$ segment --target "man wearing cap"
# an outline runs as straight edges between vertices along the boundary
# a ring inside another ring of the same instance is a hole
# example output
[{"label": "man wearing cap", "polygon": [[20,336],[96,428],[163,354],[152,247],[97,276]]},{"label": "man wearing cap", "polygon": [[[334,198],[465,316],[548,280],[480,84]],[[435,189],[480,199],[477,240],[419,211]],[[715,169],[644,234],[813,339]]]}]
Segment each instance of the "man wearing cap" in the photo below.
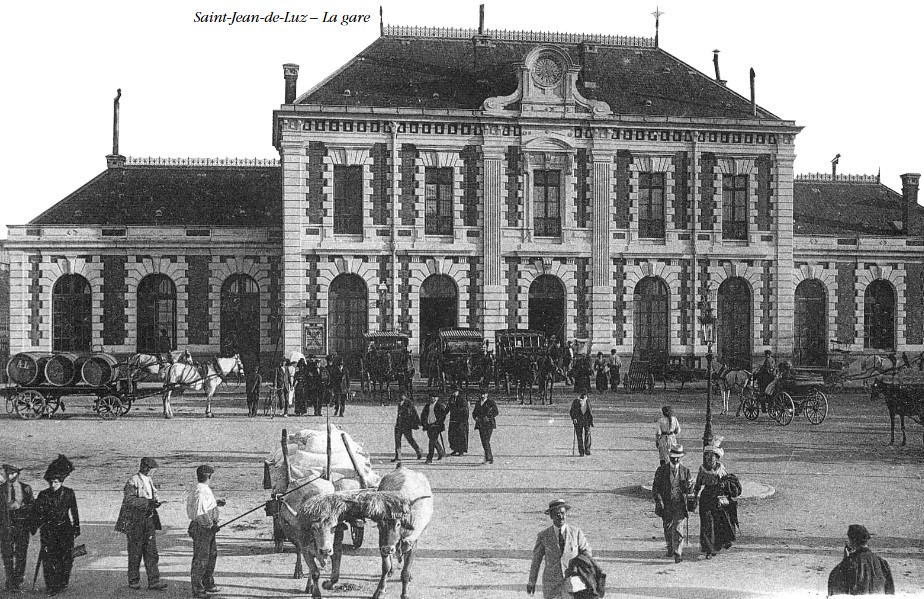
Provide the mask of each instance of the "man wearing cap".
[{"label": "man wearing cap", "polygon": [[128,551],[128,584],[131,589],[141,589],[140,578],[140,563],[144,560],[149,590],[166,590],[167,583],[161,580],[158,566],[159,558],[156,541],[156,531],[162,529],[157,509],[161,504],[152,478],[153,470],[160,466],[153,457],[142,457],[138,471],[126,483],[123,490],[123,500],[114,530],[126,534]]},{"label": "man wearing cap", "polygon": [[591,549],[584,534],[579,528],[566,524],[567,512],[572,508],[565,500],[558,499],[549,503],[549,508],[544,512],[550,516],[553,525],[538,534],[535,546],[526,590],[529,595],[534,594],[540,566],[545,559],[545,567],[543,571],[543,597],[547,599],[563,597],[564,573],[572,559],[580,554],[592,556]]},{"label": "man wearing cap", "polygon": [[428,435],[428,452],[426,462],[428,464],[432,463],[434,450],[437,454],[440,461],[446,453],[441,441],[440,436],[445,427],[445,420],[448,410],[444,402],[440,401],[439,395],[435,392],[431,392],[429,401],[423,408],[420,415],[421,425]]},{"label": "man wearing cap", "polygon": [[220,592],[220,588],[215,585],[214,577],[217,555],[216,534],[218,530],[219,508],[224,502],[217,502],[209,485],[215,469],[208,465],[201,465],[196,469],[197,483],[188,490],[187,497],[187,515],[191,521],[187,531],[193,542],[193,552],[191,568],[191,581],[193,598],[205,599],[208,595]]},{"label": "man wearing cap", "polygon": [[409,399],[407,395],[402,394],[397,409],[397,415],[394,429],[395,449],[395,458],[391,461],[396,462],[400,461],[402,437],[406,438],[411,447],[415,451],[418,460],[422,459],[422,453],[418,445],[413,436],[413,430],[420,428],[421,422],[413,402]]},{"label": "man wearing cap", "polygon": [[758,389],[758,396],[760,400],[761,411],[766,412],[766,394],[767,388],[775,379],[777,372],[777,366],[770,350],[764,350],[765,359],[755,374],[755,379]]},{"label": "man wearing cap", "polygon": [[31,487],[19,481],[21,468],[11,464],[3,464],[4,480],[0,487],[0,547],[6,578],[5,589],[18,592],[24,579],[26,561],[30,536],[30,522],[34,500]]},{"label": "man wearing cap", "polygon": [[570,408],[570,416],[572,420],[574,428],[574,433],[577,440],[577,445],[580,456],[591,455],[591,428],[594,426],[593,421],[593,416],[590,403],[586,393],[582,392],[578,398],[574,399]]},{"label": "man wearing cap", "polygon": [[864,525],[853,524],[847,528],[847,543],[845,547],[843,560],[832,571],[828,580],[828,595],[843,595],[895,594],[894,582],[888,562],[872,552],[867,545],[871,535]]},{"label": "man wearing cap", "polygon": [[667,550],[666,557],[674,557],[676,563],[681,562],[684,542],[683,527],[688,517],[686,497],[691,491],[691,477],[689,469],[680,463],[684,453],[683,445],[674,445],[669,451],[669,463],[660,465],[655,474],[652,490],[655,503],[655,513],[662,518],[664,537]]}]

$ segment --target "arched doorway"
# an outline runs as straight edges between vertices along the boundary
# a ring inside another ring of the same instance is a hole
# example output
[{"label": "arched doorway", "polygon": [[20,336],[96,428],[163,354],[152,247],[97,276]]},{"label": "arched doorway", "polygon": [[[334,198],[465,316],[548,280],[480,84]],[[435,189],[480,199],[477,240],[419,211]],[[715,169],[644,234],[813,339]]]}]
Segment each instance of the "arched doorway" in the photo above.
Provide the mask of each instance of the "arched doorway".
[{"label": "arched doorway", "polygon": [[158,353],[158,338],[162,329],[167,331],[173,349],[177,349],[176,328],[176,287],[172,280],[164,274],[155,274],[146,276],[139,282],[137,294],[137,321],[138,353]]},{"label": "arched doorway", "polygon": [[891,350],[895,348],[895,294],[890,284],[882,280],[876,280],[867,286],[864,301],[864,348],[874,349]]},{"label": "arched doorway", "polygon": [[528,311],[528,329],[543,332],[549,340],[554,335],[559,341],[561,346],[565,346],[565,288],[559,279],[551,275],[541,275],[534,280],[529,288]]},{"label": "arched doorway", "polygon": [[221,355],[227,357],[237,354],[242,355],[259,355],[260,349],[260,293],[258,283],[248,275],[239,274],[229,276],[222,285],[221,294],[220,347]]},{"label": "arched doorway", "polygon": [[825,366],[827,356],[827,302],[825,289],[822,283],[816,279],[808,279],[801,282],[795,290],[795,313],[794,328],[795,360],[798,365],[807,366]]},{"label": "arched doorway", "polygon": [[[427,347],[437,339],[439,330],[444,328],[458,327],[458,291],[455,283],[451,277],[444,275],[432,275],[424,280],[420,288],[420,330],[419,349],[421,358],[425,357]],[[421,359],[421,372],[426,370],[425,360]]]},{"label": "arched doorway", "polygon": [[357,376],[360,371],[360,361],[363,351],[363,336],[368,326],[368,297],[366,285],[362,278],[353,274],[341,274],[332,281],[329,290],[329,305],[328,318],[330,330],[330,353],[343,359],[352,376]]},{"label": "arched doorway", "polygon": [[669,348],[669,289],[665,282],[659,277],[648,276],[642,279],[636,286],[634,294],[634,311],[635,349],[641,360],[646,361],[650,360],[653,353],[665,356]]},{"label": "arched doorway", "polygon": [[725,280],[718,289],[717,354],[719,361],[731,368],[751,369],[752,308],[750,287],[746,280],[741,277],[732,277]]},{"label": "arched doorway", "polygon": [[92,339],[92,313],[91,290],[88,281],[81,275],[72,274],[61,276],[55,283],[52,293],[52,351],[91,351]]}]

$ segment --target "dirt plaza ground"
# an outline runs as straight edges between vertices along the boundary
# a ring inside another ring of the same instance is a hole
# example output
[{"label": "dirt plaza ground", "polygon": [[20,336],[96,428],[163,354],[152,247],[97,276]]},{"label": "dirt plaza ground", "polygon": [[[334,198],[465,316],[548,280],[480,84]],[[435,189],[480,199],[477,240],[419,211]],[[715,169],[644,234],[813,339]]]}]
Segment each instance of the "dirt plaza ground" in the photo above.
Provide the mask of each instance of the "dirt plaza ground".
[{"label": "dirt plaza ground", "polygon": [[[550,406],[520,406],[498,396],[500,412],[494,445],[495,464],[483,466],[477,433],[470,432],[469,455],[423,465],[405,448],[406,466],[423,470],[433,486],[436,512],[419,548],[412,589],[413,597],[488,598],[523,597],[535,535],[550,523],[543,511],[551,499],[564,498],[574,506],[569,521],[585,531],[594,553],[608,574],[607,597],[703,598],[710,597],[824,596],[828,572],[839,561],[848,524],[863,523],[872,531],[872,548],[889,560],[899,593],[915,593],[924,586],[924,482],[921,477],[922,428],[909,421],[907,447],[890,447],[886,408],[861,391],[831,396],[828,420],[816,427],[800,416],[783,428],[764,415],[754,422],[715,412],[714,433],[726,436],[726,466],[742,478],[774,487],[771,498],[742,500],[740,507],[741,531],[736,546],[708,562],[698,554],[698,515],[690,518],[691,547],[681,565],[665,558],[660,523],[641,484],[650,482],[657,464],[653,432],[661,404],[671,403],[680,418],[687,465],[695,472],[699,461],[705,409],[704,389],[663,392],[659,387],[653,394],[605,394],[592,398],[595,415],[592,456],[573,457],[568,393]],[[65,416],[43,421],[21,421],[10,415],[0,419],[1,459],[26,467],[23,479],[40,491],[45,466],[61,451],[77,466],[66,484],[77,492],[88,555],[77,559],[68,597],[189,597],[190,542],[183,494],[200,462],[216,466],[215,494],[228,500],[222,519],[229,519],[263,502],[262,460],[278,443],[281,430],[323,427],[320,417],[246,418],[241,395],[221,394],[214,419],[202,418],[202,399],[193,393],[174,403],[177,418],[163,420],[158,397],[140,401],[127,416],[115,422],[101,422],[89,411],[90,398],[67,399]],[[261,509],[224,529],[218,536],[219,554],[216,578],[224,597],[289,597],[303,594],[304,582],[291,579],[295,555],[273,553],[270,522]],[[165,529],[158,538],[163,576],[171,586],[166,593],[127,589],[125,537],[113,531],[123,485],[145,455],[155,456],[162,466],[154,475],[166,504],[160,510]],[[392,469],[394,406],[358,400],[337,423],[372,453],[374,466],[381,475]],[[377,533],[370,528],[362,548],[344,555],[342,581],[325,597],[370,597],[378,577]],[[36,536],[30,548],[29,584],[39,545]],[[387,598],[400,596],[400,580],[390,583]]]}]

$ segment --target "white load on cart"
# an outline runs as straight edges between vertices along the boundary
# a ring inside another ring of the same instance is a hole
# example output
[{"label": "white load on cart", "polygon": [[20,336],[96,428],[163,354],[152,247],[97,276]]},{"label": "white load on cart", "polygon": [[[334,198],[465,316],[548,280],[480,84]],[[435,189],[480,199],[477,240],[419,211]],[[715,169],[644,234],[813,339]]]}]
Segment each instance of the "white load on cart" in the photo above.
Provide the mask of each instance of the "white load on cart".
[{"label": "white load on cart", "polygon": [[[284,457],[281,443],[271,452],[264,462],[264,488],[272,490],[275,496],[297,489],[286,495],[286,502],[296,510],[307,497],[318,492],[318,484],[309,484],[301,489],[297,488],[318,479],[329,479],[335,491],[357,490],[363,488],[377,488],[381,477],[372,470],[370,454],[348,434],[334,425],[328,425],[331,432],[330,457],[330,477],[326,476],[328,461],[327,426],[320,430],[306,429],[287,435],[286,452]],[[363,535],[363,522],[350,522],[351,534],[354,548],[361,546]],[[274,538],[277,552],[282,552],[283,536],[278,518],[274,518]]]}]

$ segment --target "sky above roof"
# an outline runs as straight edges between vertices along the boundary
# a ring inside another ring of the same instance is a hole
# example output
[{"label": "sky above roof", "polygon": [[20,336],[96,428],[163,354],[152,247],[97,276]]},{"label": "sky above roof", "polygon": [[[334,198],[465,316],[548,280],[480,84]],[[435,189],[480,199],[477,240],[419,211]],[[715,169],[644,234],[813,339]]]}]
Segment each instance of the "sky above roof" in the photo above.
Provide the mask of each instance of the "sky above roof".
[{"label": "sky above roof", "polygon": [[[300,64],[298,94],[305,93],[379,37],[378,2],[322,3],[273,0],[231,0],[189,4],[186,0],[138,3],[104,0],[81,4],[54,0],[43,4],[9,3],[0,22],[3,88],[0,126],[5,141],[0,146],[0,225],[26,223],[100,173],[112,148],[112,103],[116,88],[122,88],[120,152],[128,156],[273,158],[271,112],[283,102],[283,62]],[[756,69],[757,104],[806,128],[796,139],[796,172],[830,172],[830,159],[840,152],[839,172],[875,174],[881,167],[883,184],[900,190],[900,173],[924,171],[924,156],[920,143],[924,128],[919,108],[922,84],[918,61],[924,4],[887,0],[871,3],[804,2],[744,3],[731,1],[659,0],[661,48],[709,76],[713,73],[712,49],[720,48],[721,74],[733,90],[748,96],[748,68]],[[485,3],[487,28],[644,36],[653,36],[655,3],[506,1]],[[479,0],[436,3],[411,0],[382,0],[386,24],[477,28]],[[196,14],[300,14],[319,18],[303,23],[233,23],[196,22]],[[372,15],[367,23],[321,23],[325,11]]]}]

